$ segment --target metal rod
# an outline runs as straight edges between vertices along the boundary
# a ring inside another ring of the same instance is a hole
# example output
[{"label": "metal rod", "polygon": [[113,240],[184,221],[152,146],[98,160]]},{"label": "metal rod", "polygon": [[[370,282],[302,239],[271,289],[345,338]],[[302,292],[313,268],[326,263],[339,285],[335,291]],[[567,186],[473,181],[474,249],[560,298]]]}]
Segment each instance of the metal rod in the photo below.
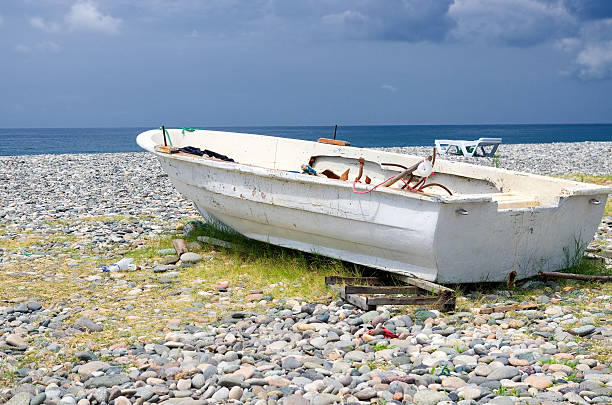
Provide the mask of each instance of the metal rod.
[{"label": "metal rod", "polygon": [[168,146],[167,144],[166,135],[166,131],[164,126],[162,124],[162,133],[164,142],[164,146]]},{"label": "metal rod", "polygon": [[338,126],[336,123],[334,130],[334,135],[333,139],[336,140],[336,134]]}]

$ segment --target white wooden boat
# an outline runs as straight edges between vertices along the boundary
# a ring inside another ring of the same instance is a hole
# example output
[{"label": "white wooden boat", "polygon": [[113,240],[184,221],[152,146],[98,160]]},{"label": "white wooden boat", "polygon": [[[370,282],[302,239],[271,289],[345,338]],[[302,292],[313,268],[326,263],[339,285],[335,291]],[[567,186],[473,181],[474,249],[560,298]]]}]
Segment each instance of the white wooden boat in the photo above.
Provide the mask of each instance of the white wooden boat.
[{"label": "white wooden boat", "polygon": [[[233,158],[235,162],[180,153],[163,153],[155,148],[165,143],[162,131],[158,129],[141,133],[137,139],[139,145],[156,156],[178,190],[194,202],[204,218],[221,222],[249,238],[344,260],[391,272],[443,283],[496,281],[534,276],[539,270],[550,271],[565,268],[582,255],[584,248],[596,232],[611,188],[530,174],[437,159],[433,174],[426,180],[444,185],[452,194],[439,187],[429,187],[418,193],[401,188],[406,180],[362,194],[389,178],[395,178],[405,170],[385,163],[412,166],[422,161],[423,157],[299,140],[248,134],[200,130],[191,132],[178,129],[167,130],[169,139],[175,147],[191,146],[216,152]],[[317,173],[327,169],[339,174],[349,169],[349,181],[300,173],[304,164],[309,164]],[[362,182],[354,183],[360,168],[359,157],[364,161]],[[363,184],[366,175],[371,179],[371,184]]]}]

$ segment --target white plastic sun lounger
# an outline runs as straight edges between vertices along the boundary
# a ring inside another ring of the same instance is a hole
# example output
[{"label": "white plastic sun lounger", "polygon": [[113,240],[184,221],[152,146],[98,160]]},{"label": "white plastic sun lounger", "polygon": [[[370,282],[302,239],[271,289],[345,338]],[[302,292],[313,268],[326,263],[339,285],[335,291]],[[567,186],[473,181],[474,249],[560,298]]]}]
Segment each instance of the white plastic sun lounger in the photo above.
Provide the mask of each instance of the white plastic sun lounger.
[{"label": "white plastic sun lounger", "polygon": [[[462,155],[468,157],[493,157],[502,141],[502,138],[480,138],[477,140],[472,141],[458,140],[435,140],[435,145],[439,154],[451,154]],[[484,147],[491,147],[488,152]]]}]

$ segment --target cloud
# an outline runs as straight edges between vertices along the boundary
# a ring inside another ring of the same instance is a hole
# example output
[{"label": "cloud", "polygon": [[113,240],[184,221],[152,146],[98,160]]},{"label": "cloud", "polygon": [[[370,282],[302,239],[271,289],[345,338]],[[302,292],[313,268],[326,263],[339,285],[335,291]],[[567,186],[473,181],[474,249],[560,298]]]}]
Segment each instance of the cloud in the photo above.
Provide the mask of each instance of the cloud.
[{"label": "cloud", "polygon": [[32,46],[21,44],[17,44],[14,48],[15,52],[26,54],[35,52],[46,53],[59,53],[61,50],[61,46],[54,42],[50,41],[44,41],[36,44]]},{"label": "cloud", "polygon": [[71,29],[76,30],[91,31],[109,34],[117,34],[121,23],[121,19],[115,18],[110,15],[106,15],[99,11],[95,3],[88,1],[79,1],[73,5],[65,18],[66,22]]},{"label": "cloud", "polygon": [[396,92],[397,90],[397,88],[389,84],[382,84],[381,87],[382,89],[387,90],[391,92]]},{"label": "cloud", "polygon": [[27,46],[22,44],[16,44],[14,48],[16,52],[23,53],[29,53],[31,49]]},{"label": "cloud", "polygon": [[582,79],[586,80],[597,79],[603,79],[612,77],[612,41],[605,42],[587,45],[584,49],[579,52],[576,58],[577,70],[577,76]]},{"label": "cloud", "polygon": [[612,1],[608,0],[564,0],[563,3],[566,9],[572,14],[583,20],[594,20],[610,18],[612,17]]},{"label": "cloud", "polygon": [[378,0],[347,1],[345,8],[338,11],[322,15],[320,19],[323,30],[338,38],[374,40],[385,40],[414,42],[425,41],[440,41],[444,39],[449,30],[453,28],[455,23],[448,15],[448,10],[454,0],[386,0],[382,6]]},{"label": "cloud", "polygon": [[450,7],[449,14],[457,23],[457,27],[452,31],[452,36],[457,39],[467,41],[484,41],[503,45],[523,47],[535,45],[563,35],[568,36],[575,32],[577,28],[575,18],[557,1],[525,0],[456,0],[454,4]]},{"label": "cloud", "polygon": [[40,29],[47,32],[56,32],[60,30],[60,24],[59,24],[55,22],[50,22],[44,21],[46,20],[41,17],[33,17],[29,19],[29,22],[32,27]]},{"label": "cloud", "polygon": [[59,53],[61,50],[61,46],[54,42],[50,41],[44,41],[42,42],[37,44],[37,49],[44,52]]},{"label": "cloud", "polygon": [[560,40],[557,44],[557,48],[572,55],[574,59],[571,66],[564,70],[565,73],[573,75],[582,80],[599,80],[612,78],[612,18],[608,18],[600,21],[595,20],[585,22],[576,36]]}]

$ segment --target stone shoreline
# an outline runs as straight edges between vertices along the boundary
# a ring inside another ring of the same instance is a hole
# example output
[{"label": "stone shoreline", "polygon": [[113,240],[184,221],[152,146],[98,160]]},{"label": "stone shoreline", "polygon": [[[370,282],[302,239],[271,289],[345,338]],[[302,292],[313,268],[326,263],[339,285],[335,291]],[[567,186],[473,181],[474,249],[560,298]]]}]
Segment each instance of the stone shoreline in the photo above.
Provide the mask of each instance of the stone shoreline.
[{"label": "stone shoreline", "polygon": [[[210,262],[227,263],[233,257],[208,249],[192,255],[194,262],[155,273],[155,263],[142,263],[143,269],[127,273],[102,273],[99,266],[136,249],[151,249],[152,240],[177,234],[177,224],[199,214],[169,183],[157,162],[146,153],[86,155],[40,155],[0,157],[0,271],[0,383],[0,401],[15,405],[103,405],[160,404],[193,405],[223,403],[258,405],[404,404],[431,405],[595,404],[612,403],[612,288],[608,285],[528,280],[514,290],[473,291],[459,296],[456,314],[442,314],[435,310],[384,306],[367,313],[335,299],[317,303],[296,296],[274,297],[277,286],[255,291],[246,284],[218,284],[218,279],[203,279],[202,271]],[[612,142],[572,144],[502,145],[498,159],[478,159],[473,162],[545,174],[612,175]],[[480,314],[480,308],[523,303],[538,303],[538,309]],[[609,246],[611,218],[603,219],[598,238]],[[392,149],[424,155],[431,150],[425,147]]]}]

